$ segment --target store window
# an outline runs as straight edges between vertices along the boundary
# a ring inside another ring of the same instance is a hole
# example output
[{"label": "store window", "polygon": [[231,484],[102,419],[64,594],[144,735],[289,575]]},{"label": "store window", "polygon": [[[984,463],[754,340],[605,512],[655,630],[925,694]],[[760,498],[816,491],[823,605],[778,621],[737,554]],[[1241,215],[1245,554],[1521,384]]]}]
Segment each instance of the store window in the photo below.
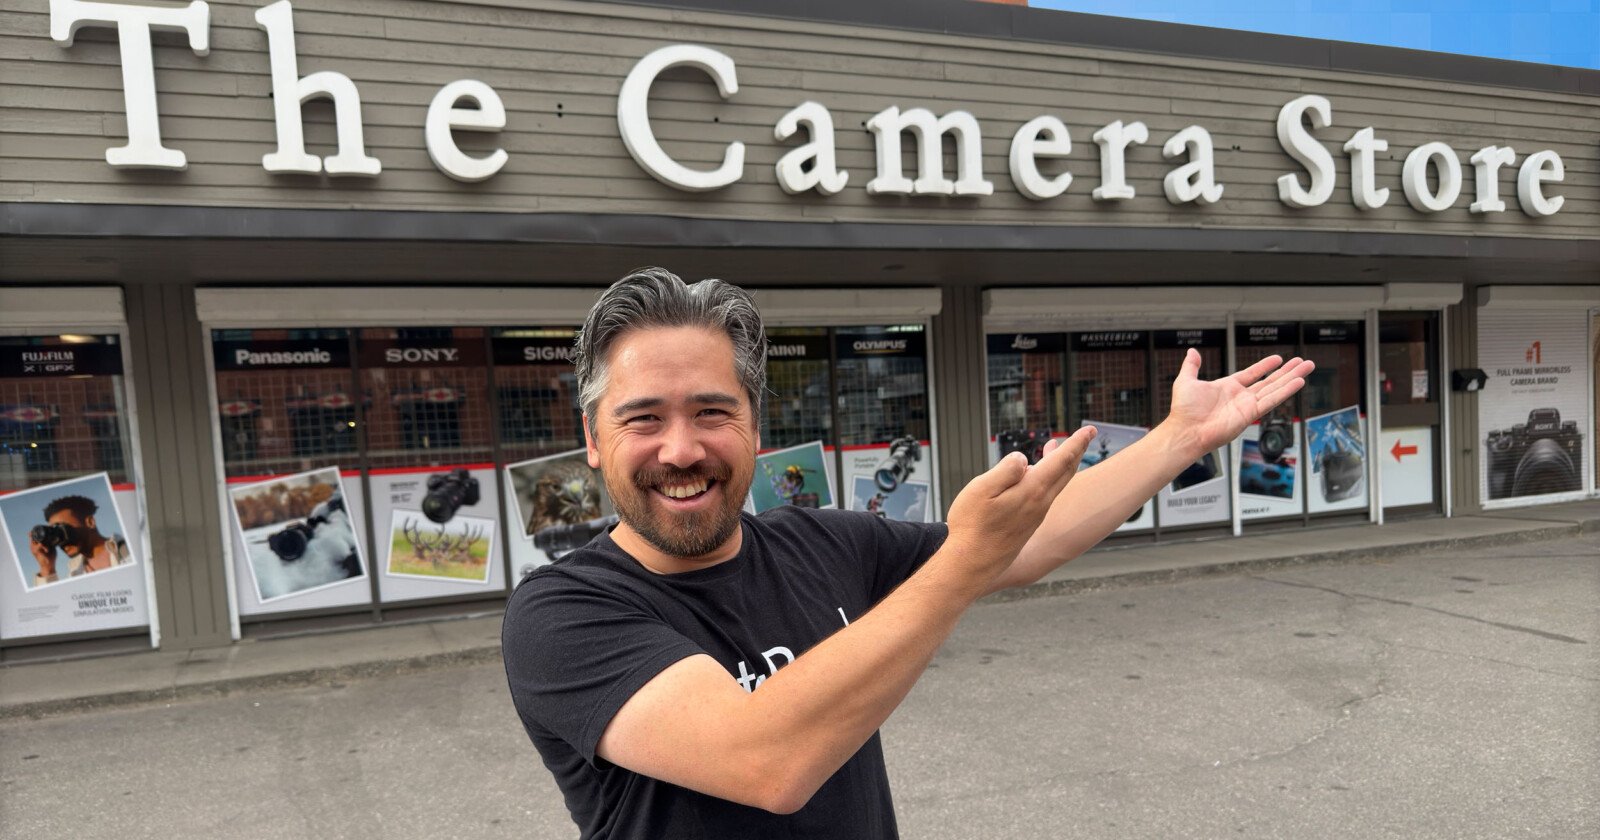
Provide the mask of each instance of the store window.
[{"label": "store window", "polygon": [[1308,358],[1317,365],[1301,392],[1246,430],[1236,445],[1242,518],[1246,520],[1278,519],[1362,509],[1368,506],[1364,345],[1364,321],[1245,323],[1235,326],[1237,364],[1241,369],[1271,355]]},{"label": "store window", "polygon": [[1007,333],[987,336],[988,398],[991,462],[1011,452],[1023,452],[1033,463],[1041,456],[1043,446],[1053,437],[1066,436],[1070,431],[1067,414],[1065,356],[1065,335],[1058,333]]},{"label": "store window", "polygon": [[12,579],[0,588],[0,643],[61,635],[142,628],[149,624],[148,591],[143,567],[143,527],[134,479],[121,337],[112,333],[0,336],[0,538],[0,562]]},{"label": "store window", "polygon": [[840,328],[835,331],[838,443],[841,449],[843,497],[848,507],[907,521],[935,521],[939,515],[934,490],[934,443],[931,438],[931,406],[927,370],[927,336],[922,325]]}]

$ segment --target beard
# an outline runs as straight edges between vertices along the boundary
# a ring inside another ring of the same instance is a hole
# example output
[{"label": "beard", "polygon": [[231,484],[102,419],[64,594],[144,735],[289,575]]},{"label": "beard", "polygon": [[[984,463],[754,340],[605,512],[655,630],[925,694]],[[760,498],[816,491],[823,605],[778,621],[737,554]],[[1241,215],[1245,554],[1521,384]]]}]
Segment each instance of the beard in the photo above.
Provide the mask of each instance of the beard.
[{"label": "beard", "polygon": [[[729,465],[708,463],[685,469],[667,467],[641,471],[630,478],[615,482],[622,487],[608,487],[613,504],[621,520],[654,548],[672,557],[691,558],[707,555],[724,545],[740,525],[740,513],[753,476],[753,469],[737,475]],[[675,513],[662,509],[652,502],[654,488],[663,484],[685,484],[703,478],[714,482],[707,490],[720,493],[718,505],[712,509],[690,513]]]}]

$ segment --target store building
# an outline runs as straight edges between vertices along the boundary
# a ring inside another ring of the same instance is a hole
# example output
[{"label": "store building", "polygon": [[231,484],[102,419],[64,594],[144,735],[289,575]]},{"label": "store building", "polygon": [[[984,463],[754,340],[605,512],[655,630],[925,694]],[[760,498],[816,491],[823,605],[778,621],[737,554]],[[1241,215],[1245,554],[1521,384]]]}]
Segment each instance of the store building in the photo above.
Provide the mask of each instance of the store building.
[{"label": "store building", "polygon": [[1277,352],[1315,358],[1319,371],[1292,404],[1185,472],[1114,538],[1165,541],[1594,497],[1600,247],[1600,72],[951,1],[892,3],[455,1],[108,3],[30,0],[0,20],[0,524],[0,659],[129,646],[206,647],[246,636],[494,608],[520,574],[604,528],[610,508],[581,459],[570,338],[599,288],[640,264],[751,286],[769,321],[771,385],[752,509],[797,502],[935,520],[965,482],[1005,450],[1030,450],[1087,422],[1103,429],[1097,463],[1159,421],[1182,353],[1198,347],[1210,375]]}]

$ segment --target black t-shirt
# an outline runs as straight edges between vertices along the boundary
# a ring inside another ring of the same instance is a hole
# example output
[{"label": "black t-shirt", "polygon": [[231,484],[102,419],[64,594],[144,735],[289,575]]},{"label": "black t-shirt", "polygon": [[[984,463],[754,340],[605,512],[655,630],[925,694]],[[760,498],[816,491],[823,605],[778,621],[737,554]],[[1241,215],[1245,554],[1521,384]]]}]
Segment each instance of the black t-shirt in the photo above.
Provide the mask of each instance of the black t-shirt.
[{"label": "black t-shirt", "polygon": [[903,524],[864,513],[785,506],[742,519],[743,543],[738,556],[709,568],[671,575],[652,574],[620,549],[608,534],[526,577],[509,599],[503,630],[503,653],[513,701],[529,735],[558,784],[583,838],[636,838],[640,840],[783,840],[787,838],[895,838],[897,834],[881,747],[876,733],[796,814],[779,815],[702,794],[617,767],[596,755],[598,741],[615,713],[641,687],[667,667],[694,654],[709,654],[748,690],[872,607],[914,572],[940,545],[948,532],[943,525]]}]

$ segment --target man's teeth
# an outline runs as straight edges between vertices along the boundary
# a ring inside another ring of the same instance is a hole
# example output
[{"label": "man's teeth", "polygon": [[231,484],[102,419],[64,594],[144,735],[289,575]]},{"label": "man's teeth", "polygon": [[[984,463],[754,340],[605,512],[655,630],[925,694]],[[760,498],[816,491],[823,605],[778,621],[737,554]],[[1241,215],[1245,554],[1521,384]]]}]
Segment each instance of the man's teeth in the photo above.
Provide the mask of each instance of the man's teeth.
[{"label": "man's teeth", "polygon": [[706,491],[708,487],[708,481],[703,479],[696,483],[685,485],[664,485],[659,488],[661,493],[672,498],[681,499],[690,497]]}]

